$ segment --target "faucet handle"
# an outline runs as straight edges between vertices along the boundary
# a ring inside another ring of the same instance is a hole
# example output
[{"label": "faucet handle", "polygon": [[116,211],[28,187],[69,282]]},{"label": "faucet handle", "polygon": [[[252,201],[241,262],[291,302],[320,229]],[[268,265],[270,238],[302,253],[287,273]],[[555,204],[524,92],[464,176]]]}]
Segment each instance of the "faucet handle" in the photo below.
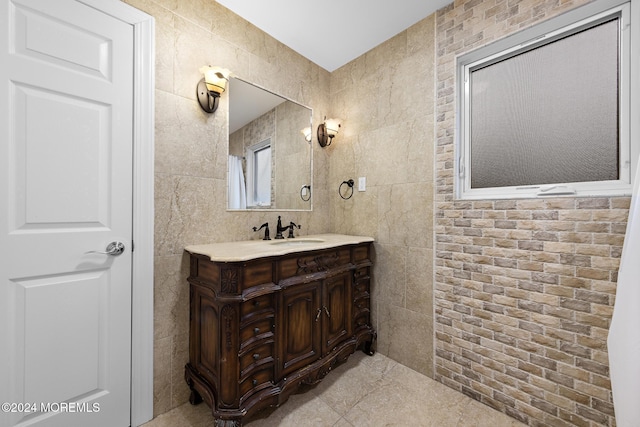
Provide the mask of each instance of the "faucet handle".
[{"label": "faucet handle", "polygon": [[265,232],[263,240],[271,240],[270,235],[268,222],[267,222],[263,224],[258,228],[259,227],[253,227],[253,231],[255,232],[261,230],[259,229],[265,228]]},{"label": "faucet handle", "polygon": [[299,229],[301,228],[301,225],[298,225],[292,222],[290,222],[289,227],[288,238],[295,238],[293,231],[296,227]]}]

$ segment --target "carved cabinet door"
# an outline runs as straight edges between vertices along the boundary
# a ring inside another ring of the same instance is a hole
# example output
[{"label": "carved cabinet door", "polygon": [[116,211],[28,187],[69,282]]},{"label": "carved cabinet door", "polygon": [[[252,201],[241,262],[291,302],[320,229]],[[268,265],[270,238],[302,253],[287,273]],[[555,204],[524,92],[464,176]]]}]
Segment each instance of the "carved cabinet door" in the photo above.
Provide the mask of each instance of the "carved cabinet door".
[{"label": "carved cabinet door", "polygon": [[279,355],[280,359],[278,364],[279,370],[277,377],[282,378],[294,371],[314,362],[321,356],[321,299],[322,295],[321,288],[321,282],[316,281],[310,283],[293,286],[282,291],[280,295],[281,299],[279,306],[280,313],[278,317]]},{"label": "carved cabinet door", "polygon": [[351,272],[346,272],[339,275],[326,279],[323,283],[322,332],[322,351],[323,355],[329,352],[337,345],[352,334],[351,321],[352,316],[351,313],[352,302],[351,293]]}]

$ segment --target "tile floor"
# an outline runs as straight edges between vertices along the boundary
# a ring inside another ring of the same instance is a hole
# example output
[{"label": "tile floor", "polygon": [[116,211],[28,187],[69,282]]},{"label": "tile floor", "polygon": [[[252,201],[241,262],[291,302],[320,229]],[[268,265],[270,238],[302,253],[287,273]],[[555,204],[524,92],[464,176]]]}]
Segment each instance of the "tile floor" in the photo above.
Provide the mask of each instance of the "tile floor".
[{"label": "tile floor", "polygon": [[[315,386],[309,387],[305,393],[295,394],[279,408],[263,410],[243,425],[250,427],[287,426],[301,427],[306,426],[362,427],[383,426],[443,427],[516,427],[525,425],[517,421],[400,364],[378,353],[371,358],[358,351]],[[146,423],[142,427],[214,427],[214,421],[206,403],[193,406],[187,403]]]}]

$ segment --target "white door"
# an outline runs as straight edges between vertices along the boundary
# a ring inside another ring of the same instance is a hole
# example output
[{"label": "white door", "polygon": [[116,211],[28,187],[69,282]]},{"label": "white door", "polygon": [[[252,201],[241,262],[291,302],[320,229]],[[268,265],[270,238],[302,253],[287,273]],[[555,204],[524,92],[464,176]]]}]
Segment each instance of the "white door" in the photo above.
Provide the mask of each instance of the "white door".
[{"label": "white door", "polygon": [[[0,426],[130,426],[131,336],[133,30],[131,26],[74,0],[0,0],[0,383]],[[105,251],[110,242],[122,242],[125,248],[119,256],[90,252]]]}]

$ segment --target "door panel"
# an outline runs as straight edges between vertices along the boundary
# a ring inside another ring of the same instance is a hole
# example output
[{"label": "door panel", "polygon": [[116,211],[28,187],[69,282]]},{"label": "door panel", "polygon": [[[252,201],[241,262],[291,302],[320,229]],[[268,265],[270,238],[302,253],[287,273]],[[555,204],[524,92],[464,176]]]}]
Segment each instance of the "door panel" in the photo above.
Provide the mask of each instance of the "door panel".
[{"label": "door panel", "polygon": [[[8,29],[0,33],[0,81],[0,254],[5,262],[0,265],[0,354],[0,401],[35,404],[39,411],[0,412],[0,426],[129,426],[130,420],[132,175],[133,26],[73,0],[0,0],[0,27]],[[126,251],[117,257],[101,253],[111,241],[123,241]],[[81,410],[59,410],[70,405]]]},{"label": "door panel", "polygon": [[321,345],[320,328],[321,320],[318,315],[321,305],[321,282],[312,282],[308,284],[294,286],[285,290],[281,294],[281,301],[279,305],[281,312],[277,318],[281,319],[277,326],[279,330],[278,334],[281,338],[279,345],[284,347],[277,353],[282,356],[277,377],[281,378],[301,367],[310,364],[321,356]]},{"label": "door panel", "polygon": [[[100,154],[111,152],[109,133],[110,111],[106,105],[49,91],[16,85],[13,92],[14,110],[22,112],[17,121],[11,148],[15,153],[14,176],[14,198],[13,202],[16,229],[21,230],[69,227],[108,226],[108,205],[110,160]],[[70,118],[84,126],[69,126]],[[55,171],[50,170],[50,165],[56,165]]]},{"label": "door panel", "polygon": [[349,272],[324,280],[324,294],[323,299],[326,309],[323,325],[323,354],[330,352],[333,348],[347,336],[351,335],[351,324],[349,320],[352,318],[351,311],[352,302],[351,293],[351,273]]},{"label": "door panel", "polygon": [[[51,278],[27,280],[17,284],[21,298],[26,304],[17,311],[17,321],[24,322],[24,344],[21,348],[30,349],[25,355],[25,399],[29,402],[61,402],[96,390],[105,385],[104,377],[96,374],[99,366],[105,364],[104,357],[100,353],[100,348],[105,348],[104,335],[100,331],[100,315],[104,313],[100,296],[108,279],[103,272],[90,272],[80,274]],[[55,388],[44,388],[39,385],[42,383],[57,384]],[[51,369],[48,360],[57,360],[56,369]],[[65,375],[70,372],[75,373],[70,378]],[[51,301],[60,301],[55,306]]]},{"label": "door panel", "polygon": [[[71,26],[64,22],[58,21],[48,16],[46,10],[41,12],[39,5],[35,2],[22,4],[15,4],[15,14],[14,21],[16,38],[13,46],[16,54],[26,56],[75,71],[96,77],[110,78],[112,66],[112,51],[109,38],[94,32],[91,29]],[[57,43],[51,43],[52,37]]]}]

